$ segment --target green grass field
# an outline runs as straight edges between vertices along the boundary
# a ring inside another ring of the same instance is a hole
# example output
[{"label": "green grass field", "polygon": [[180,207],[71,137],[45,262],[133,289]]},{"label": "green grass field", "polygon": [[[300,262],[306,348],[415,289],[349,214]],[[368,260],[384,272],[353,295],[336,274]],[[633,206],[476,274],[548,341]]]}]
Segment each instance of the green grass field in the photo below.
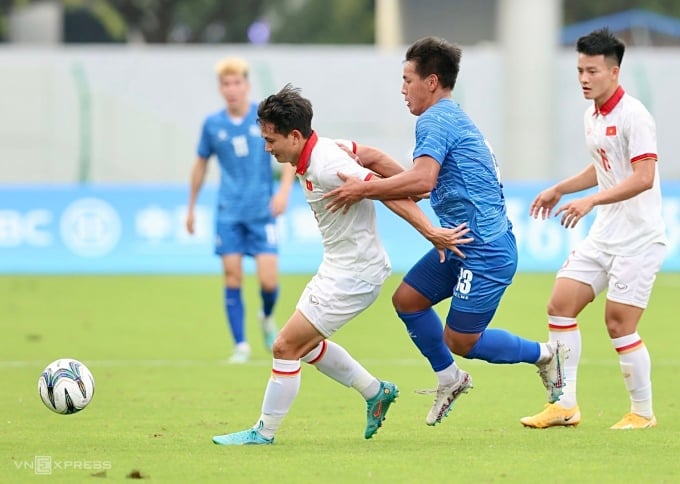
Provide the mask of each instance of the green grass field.
[{"label": "green grass field", "polygon": [[[572,483],[661,483],[680,482],[680,388],[674,378],[680,370],[677,321],[680,274],[660,274],[650,304],[639,329],[652,355],[655,411],[660,426],[648,431],[616,432],[607,428],[629,410],[628,397],[602,321],[603,300],[596,301],[580,319],[584,345],[579,377],[579,400],[583,419],[579,428],[523,429],[517,419],[541,410],[545,393],[532,365],[498,366],[459,358],[459,364],[474,375],[475,389],[460,399],[450,416],[434,429],[423,423],[433,397],[415,394],[415,390],[435,387],[435,379],[426,362],[413,346],[391,307],[390,296],[400,279],[396,275],[389,280],[378,302],[334,337],[377,376],[397,382],[402,392],[382,428],[372,440],[364,441],[365,404],[359,395],[305,366],[299,396],[271,446],[230,448],[213,445],[211,435],[248,428],[259,415],[262,396],[270,372],[271,358],[265,353],[255,318],[258,302],[255,280],[248,277],[245,288],[253,361],[241,367],[225,364],[232,347],[221,308],[220,276],[166,277],[0,277],[0,482],[13,483],[43,478],[58,482],[122,481],[133,471],[156,482],[396,483],[431,482]],[[90,406],[78,415],[63,416],[50,412],[39,400],[36,381],[45,364],[59,357],[76,357],[88,365],[96,379],[96,393]],[[554,276],[519,274],[507,293],[493,324],[535,339],[547,339],[544,309]],[[284,276],[276,316],[282,324],[293,309],[308,276]],[[36,457],[52,458],[51,475],[36,476]]]}]

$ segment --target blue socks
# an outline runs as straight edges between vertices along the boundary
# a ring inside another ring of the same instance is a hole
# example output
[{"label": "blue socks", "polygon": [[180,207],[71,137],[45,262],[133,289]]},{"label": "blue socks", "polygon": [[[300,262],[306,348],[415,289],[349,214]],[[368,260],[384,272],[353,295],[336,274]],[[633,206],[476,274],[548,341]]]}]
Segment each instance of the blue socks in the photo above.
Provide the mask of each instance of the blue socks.
[{"label": "blue socks", "polygon": [[241,288],[232,288],[226,287],[224,290],[224,305],[227,318],[235,343],[237,344],[245,342],[244,327],[244,306],[241,293]]},{"label": "blue socks", "polygon": [[416,346],[420,351],[428,360],[433,370],[437,372],[449,367],[453,362],[453,356],[443,340],[443,328],[441,320],[432,307],[425,310],[413,313],[405,313],[397,312],[397,314],[406,326],[409,335]]},{"label": "blue socks", "polygon": [[[492,328],[484,331],[477,342],[465,357],[469,359],[479,359],[495,364],[536,363],[540,355],[540,343],[522,338],[505,330]],[[435,372],[440,371],[450,366],[454,361],[453,356],[443,340],[443,328],[441,320],[432,307],[419,312],[409,313],[396,312],[406,326],[409,335],[422,354],[427,358]]]},{"label": "blue socks", "polygon": [[[224,304],[227,320],[231,330],[235,343],[238,344],[246,341],[244,325],[244,315],[245,311],[241,288],[234,288],[224,287]],[[266,292],[262,289],[260,292],[262,298],[263,312],[265,317],[271,316],[278,297],[278,287],[272,292]]]},{"label": "blue socks", "polygon": [[261,288],[260,293],[262,299],[263,307],[262,306],[263,312],[265,317],[269,317],[273,312],[273,308],[277,300],[278,296],[278,287],[272,292],[266,292]]},{"label": "blue socks", "polygon": [[484,331],[477,342],[465,357],[472,359],[480,359],[491,363],[502,364],[510,364],[522,362],[531,363],[535,363],[538,359],[540,355],[540,344],[517,336],[505,330],[492,328]]}]

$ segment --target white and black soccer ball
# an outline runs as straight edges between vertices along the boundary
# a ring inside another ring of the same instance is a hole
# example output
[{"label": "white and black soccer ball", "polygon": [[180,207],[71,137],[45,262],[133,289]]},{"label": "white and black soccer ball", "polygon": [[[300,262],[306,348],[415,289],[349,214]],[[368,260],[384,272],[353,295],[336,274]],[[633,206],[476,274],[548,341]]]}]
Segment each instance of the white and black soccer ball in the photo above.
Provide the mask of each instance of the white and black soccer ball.
[{"label": "white and black soccer ball", "polygon": [[93,396],[95,385],[93,375],[83,363],[77,360],[69,358],[62,358],[50,363],[41,374],[38,381],[38,390],[43,403],[51,410],[60,414],[71,414],[79,412],[89,404]]}]

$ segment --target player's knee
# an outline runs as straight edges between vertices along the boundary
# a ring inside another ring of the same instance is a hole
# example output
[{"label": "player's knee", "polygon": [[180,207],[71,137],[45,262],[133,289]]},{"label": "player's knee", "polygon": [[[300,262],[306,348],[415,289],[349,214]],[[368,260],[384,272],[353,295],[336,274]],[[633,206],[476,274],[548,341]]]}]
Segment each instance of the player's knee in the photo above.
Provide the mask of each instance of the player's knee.
[{"label": "player's knee", "polygon": [[272,346],[272,354],[275,359],[292,360],[300,359],[306,353],[300,341],[291,341],[284,336],[281,332],[276,337]]},{"label": "player's knee", "polygon": [[291,345],[283,338],[280,332],[276,337],[272,346],[272,354],[275,359],[295,359],[290,356],[291,352]]},{"label": "player's knee", "polygon": [[478,340],[479,336],[475,334],[465,335],[447,329],[444,334],[444,341],[449,350],[456,355],[464,357],[468,355]]},{"label": "player's knee", "polygon": [[459,341],[455,340],[447,341],[447,346],[452,353],[458,356],[466,357],[470,352],[474,345],[464,341]]},{"label": "player's knee", "polygon": [[395,310],[400,313],[411,313],[421,311],[431,306],[430,302],[414,290],[408,286],[400,285],[394,293],[392,297],[392,303]]},{"label": "player's knee", "polygon": [[556,302],[550,301],[546,307],[548,317],[553,316],[567,318],[577,318],[578,314],[580,313],[584,306],[575,302],[564,301],[562,302]]}]

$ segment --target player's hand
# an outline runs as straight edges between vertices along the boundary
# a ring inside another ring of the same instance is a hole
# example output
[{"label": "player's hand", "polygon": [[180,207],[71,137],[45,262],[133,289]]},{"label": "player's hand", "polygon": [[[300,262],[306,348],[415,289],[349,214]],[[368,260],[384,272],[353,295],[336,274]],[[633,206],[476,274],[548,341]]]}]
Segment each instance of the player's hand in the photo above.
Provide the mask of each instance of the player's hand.
[{"label": "player's hand", "polygon": [[288,202],[288,198],[284,193],[278,192],[270,199],[270,210],[274,217],[277,217],[285,212],[287,207]]},{"label": "player's hand", "polygon": [[470,231],[465,222],[457,227],[453,228],[449,228],[433,227],[431,231],[425,236],[434,246],[438,251],[440,258],[440,263],[445,262],[446,258],[444,249],[448,249],[461,258],[465,258],[464,253],[457,247],[471,242],[475,239],[471,237],[465,237]]},{"label": "player's hand", "polygon": [[195,219],[194,214],[192,210],[191,210],[187,213],[186,224],[186,228],[188,233],[193,235],[195,230]]},{"label": "player's hand", "polygon": [[344,181],[343,185],[327,193],[322,197],[325,199],[330,199],[325,208],[333,212],[342,209],[345,214],[353,204],[363,199],[363,190],[364,182],[358,178],[346,175],[338,171],[339,178]]},{"label": "player's hand", "polygon": [[530,216],[536,219],[540,218],[544,220],[549,217],[553,209],[562,197],[562,194],[553,187],[551,187],[538,194],[532,203],[529,212]]},{"label": "player's hand", "polygon": [[560,222],[560,224],[566,228],[574,228],[580,220],[592,210],[595,205],[590,197],[584,197],[579,199],[571,201],[568,203],[560,207],[555,213],[555,217],[562,215]]}]

